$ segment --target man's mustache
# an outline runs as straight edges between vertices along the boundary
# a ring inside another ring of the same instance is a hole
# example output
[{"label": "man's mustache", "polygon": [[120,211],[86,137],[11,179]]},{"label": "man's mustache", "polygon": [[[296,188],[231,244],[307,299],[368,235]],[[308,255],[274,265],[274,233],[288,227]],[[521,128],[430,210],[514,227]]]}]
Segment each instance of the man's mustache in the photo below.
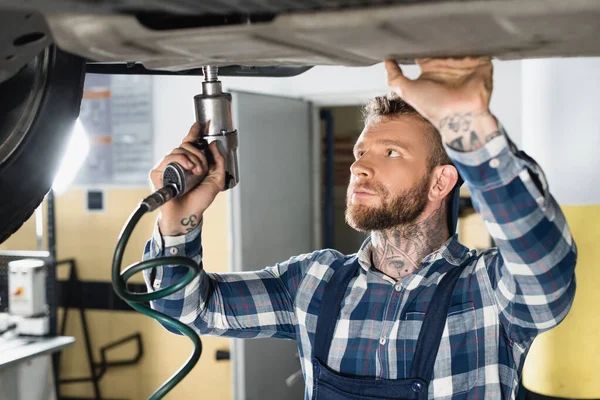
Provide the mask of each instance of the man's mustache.
[{"label": "man's mustache", "polygon": [[349,195],[352,191],[356,192],[360,192],[361,191],[375,193],[381,195],[385,195],[387,192],[383,185],[378,184],[374,182],[370,182],[368,183],[364,183],[357,185],[350,185],[350,186],[348,190]]}]

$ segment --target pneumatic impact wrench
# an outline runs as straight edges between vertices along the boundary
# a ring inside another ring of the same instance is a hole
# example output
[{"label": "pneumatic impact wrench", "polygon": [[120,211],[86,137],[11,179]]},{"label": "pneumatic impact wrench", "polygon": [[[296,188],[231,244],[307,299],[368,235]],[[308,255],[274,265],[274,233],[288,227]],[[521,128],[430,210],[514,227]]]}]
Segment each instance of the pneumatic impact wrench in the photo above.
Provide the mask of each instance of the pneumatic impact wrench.
[{"label": "pneumatic impact wrench", "polygon": [[[163,298],[183,289],[195,279],[201,267],[194,259],[178,256],[160,257],[134,263],[121,270],[121,266],[125,248],[133,230],[144,214],[155,210],[173,198],[182,196],[197,185],[205,178],[206,174],[200,176],[192,174],[176,163],[170,163],[163,172],[163,187],[141,201],[137,208],[131,215],[119,236],[112,264],[112,283],[116,294],[134,309],[157,320],[163,325],[188,337],[193,343],[193,351],[185,364],[148,398],[152,400],[160,400],[192,370],[199,359],[202,351],[202,344],[199,336],[192,328],[179,320],[149,307],[146,303]],[[217,67],[205,67],[201,94],[194,97],[197,120],[201,127],[200,137],[193,145],[202,150],[209,163],[214,162],[208,144],[216,140],[218,148],[225,160],[225,189],[231,189],[239,183],[239,175],[237,155],[238,141],[237,132],[232,126],[231,103],[232,98],[230,94],[222,92],[221,82],[217,79]],[[187,273],[177,282],[147,293],[138,293],[130,291],[126,284],[136,273],[168,265],[176,265],[187,269]]]},{"label": "pneumatic impact wrench", "polygon": [[[225,159],[225,190],[235,187],[239,181],[239,172],[237,155],[238,141],[238,133],[233,127],[231,109],[232,94],[223,92],[221,83],[218,79],[218,71],[217,67],[208,66],[203,68],[204,72],[204,81],[202,85],[202,93],[194,96],[196,119],[201,128],[201,135],[196,142],[191,144],[203,152],[210,166],[214,161],[208,145],[213,141],[217,141],[217,147]],[[169,163],[163,173],[163,188],[155,192],[156,199],[145,199],[150,201],[150,211],[152,211],[172,198],[182,196],[197,185],[205,178],[207,174],[195,175],[176,163]]]}]

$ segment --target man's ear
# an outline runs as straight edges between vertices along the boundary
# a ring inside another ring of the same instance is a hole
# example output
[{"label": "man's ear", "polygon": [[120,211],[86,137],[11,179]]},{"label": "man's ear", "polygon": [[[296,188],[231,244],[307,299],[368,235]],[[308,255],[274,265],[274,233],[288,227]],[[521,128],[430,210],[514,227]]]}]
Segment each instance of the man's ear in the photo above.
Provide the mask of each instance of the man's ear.
[{"label": "man's ear", "polygon": [[441,165],[434,168],[432,172],[432,180],[428,198],[433,202],[443,200],[452,190],[455,186],[458,180],[458,173],[455,167],[451,165]]}]

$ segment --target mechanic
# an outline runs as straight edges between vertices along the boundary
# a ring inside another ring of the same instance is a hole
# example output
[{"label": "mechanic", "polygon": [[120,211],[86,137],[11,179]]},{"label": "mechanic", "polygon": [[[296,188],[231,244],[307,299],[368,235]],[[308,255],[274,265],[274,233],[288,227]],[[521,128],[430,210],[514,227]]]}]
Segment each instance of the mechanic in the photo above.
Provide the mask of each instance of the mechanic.
[{"label": "mechanic", "polygon": [[[267,337],[297,339],[308,399],[447,398],[515,398],[526,353],[537,335],[558,325],[567,315],[575,294],[576,247],[561,210],[549,192],[543,172],[531,158],[517,150],[489,109],[493,67],[489,57],[453,59],[420,59],[421,75],[416,81],[406,78],[395,61],[386,61],[387,78],[392,94],[373,99],[366,106],[366,124],[356,144],[347,195],[346,220],[356,230],[371,233],[356,254],[347,255],[328,249],[294,257],[274,266],[253,272],[215,274],[203,269],[195,281],[184,290],[152,303],[153,307],[190,325],[201,334],[245,338]],[[170,255],[189,256],[202,263],[201,230],[202,215],[225,185],[223,159],[212,144],[215,165],[208,168],[206,158],[190,144],[201,132],[195,124],[180,145],[150,173],[153,186],[161,187],[162,170],[169,162],[178,162],[199,174],[208,169],[210,174],[195,190],[162,206],[153,236],[146,246],[144,259]],[[497,247],[478,254],[462,245],[457,238],[450,203],[462,177]],[[179,265],[145,271],[148,290],[156,290],[179,280],[188,271]]]}]

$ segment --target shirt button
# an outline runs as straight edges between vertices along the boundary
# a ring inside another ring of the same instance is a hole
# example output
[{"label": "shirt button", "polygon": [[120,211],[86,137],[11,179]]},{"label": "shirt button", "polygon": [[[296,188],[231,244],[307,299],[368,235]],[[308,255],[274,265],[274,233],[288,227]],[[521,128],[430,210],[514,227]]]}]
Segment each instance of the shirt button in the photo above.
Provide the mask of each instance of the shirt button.
[{"label": "shirt button", "polygon": [[395,286],[395,290],[398,292],[401,291],[401,287],[402,288],[400,284],[396,284]]},{"label": "shirt button", "polygon": [[171,255],[175,255],[178,254],[178,249],[175,247],[171,247],[169,251]]},{"label": "shirt button", "polygon": [[490,167],[495,169],[499,167],[500,165],[500,160],[496,159],[498,158],[494,158],[490,160],[489,165]]},{"label": "shirt button", "polygon": [[387,341],[388,340],[384,337],[381,337],[379,341],[379,342],[381,345],[385,345]]},{"label": "shirt button", "polygon": [[423,384],[421,383],[422,382],[414,381],[411,386],[411,387],[413,391],[418,393],[422,391],[423,389]]}]

